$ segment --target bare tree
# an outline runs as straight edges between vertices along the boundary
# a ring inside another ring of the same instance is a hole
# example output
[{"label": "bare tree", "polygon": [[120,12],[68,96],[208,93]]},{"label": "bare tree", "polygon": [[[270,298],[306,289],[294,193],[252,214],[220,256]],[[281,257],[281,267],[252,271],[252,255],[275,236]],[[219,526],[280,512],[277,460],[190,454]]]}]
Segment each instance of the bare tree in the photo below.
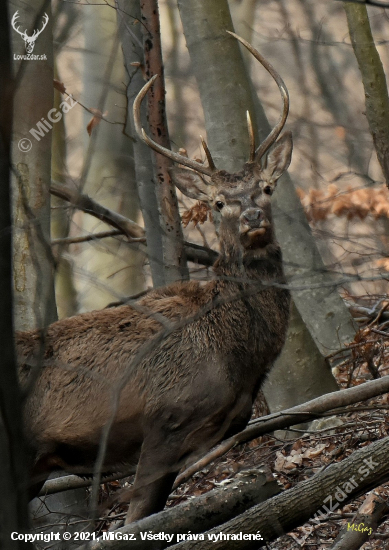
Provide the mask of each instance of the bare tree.
[{"label": "bare tree", "polygon": [[[2,488],[0,492],[0,544],[5,550],[26,547],[26,542],[11,540],[11,532],[26,532],[28,528],[27,499],[27,469],[22,424],[22,397],[19,389],[13,343],[12,255],[11,189],[10,182],[12,125],[12,116],[14,96],[14,82],[12,74],[10,37],[8,24],[9,18],[7,4],[3,2],[0,7],[0,172],[0,199],[1,203],[0,214],[0,260],[1,302],[0,335],[2,354],[0,373],[0,481]],[[27,548],[32,548],[31,544],[27,542]]]}]

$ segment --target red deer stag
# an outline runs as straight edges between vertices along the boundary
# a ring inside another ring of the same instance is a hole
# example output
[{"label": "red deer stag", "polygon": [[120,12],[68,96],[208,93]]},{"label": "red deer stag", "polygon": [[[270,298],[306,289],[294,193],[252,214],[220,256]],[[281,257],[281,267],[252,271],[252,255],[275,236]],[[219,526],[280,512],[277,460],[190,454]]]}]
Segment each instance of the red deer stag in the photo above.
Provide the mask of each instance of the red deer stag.
[{"label": "red deer stag", "polygon": [[220,255],[214,266],[215,278],[203,286],[195,281],[178,283],[152,291],[134,304],[82,314],[55,323],[48,327],[43,343],[40,330],[17,334],[17,348],[21,366],[21,382],[26,385],[31,377],[37,377],[25,405],[25,426],[27,439],[33,453],[33,479],[42,483],[51,471],[60,469],[82,475],[93,473],[103,431],[106,426],[110,426],[102,467],[102,472],[124,472],[137,465],[127,518],[128,523],[160,510],[164,507],[178,470],[224,438],[244,428],[250,418],[253,400],[284,343],[288,322],[290,297],[284,283],[280,249],[275,239],[271,214],[271,197],[278,179],[289,166],[292,150],[292,135],[288,132],[278,139],[287,118],[289,100],[286,88],[281,78],[252,46],[231,32],[261,62],[277,83],[283,99],[283,113],[274,129],[256,151],[252,131],[249,160],[238,174],[217,170],[205,143],[208,166],[162,148],[148,137],[140,125],[140,103],[153,82],[149,81],[140,92],[134,105],[134,115],[138,134],[149,146],[186,168],[172,168],[173,183],[187,196],[205,202],[220,215]]}]

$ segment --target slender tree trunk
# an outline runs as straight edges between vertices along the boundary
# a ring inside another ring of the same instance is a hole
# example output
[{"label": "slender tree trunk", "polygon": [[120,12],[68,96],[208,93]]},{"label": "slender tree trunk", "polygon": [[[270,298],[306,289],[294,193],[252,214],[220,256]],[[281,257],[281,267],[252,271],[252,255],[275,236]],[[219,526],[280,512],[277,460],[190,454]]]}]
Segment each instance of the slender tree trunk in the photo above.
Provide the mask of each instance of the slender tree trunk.
[{"label": "slender tree trunk", "polygon": [[378,158],[386,183],[389,189],[389,100],[386,79],[381,60],[376,48],[370,26],[366,5],[359,5],[345,2],[344,6],[346,13],[351,41],[361,74],[365,93],[366,114]]},{"label": "slender tree trunk", "polygon": [[[172,166],[173,162],[163,155],[153,152],[152,157],[154,169],[154,176],[160,223],[162,231],[162,238],[165,278],[167,283],[189,278],[186,262],[181,224],[175,187],[171,179],[169,170]],[[164,68],[162,57],[159,12],[157,0],[140,0],[141,18],[141,27],[143,38],[145,61],[144,68],[147,79],[151,78],[157,73],[159,76],[148,95],[148,119],[151,137],[163,147],[170,148],[170,144],[166,116]]]},{"label": "slender tree trunk", "polygon": [[[132,136],[135,171],[134,175],[138,191],[139,200],[144,222],[147,240],[148,256],[153,283],[154,287],[164,286],[166,282],[166,274],[163,268],[163,261],[162,231],[159,221],[158,208],[152,162],[151,151],[142,141],[136,138],[132,110],[133,102],[137,94],[146,82],[143,76],[144,58],[142,35],[139,22],[141,17],[139,0],[118,0],[117,19],[127,77],[127,108],[126,133]],[[145,104],[142,104],[142,126],[147,129]]]},{"label": "slender tree trunk", "polygon": [[12,256],[12,232],[10,183],[12,119],[14,86],[11,65],[11,52],[9,30],[9,16],[6,1],[0,4],[0,205],[0,284],[1,288],[0,345],[2,352],[0,371],[0,537],[1,550],[32,549],[31,543],[11,540],[11,532],[25,533],[28,529],[27,496],[27,485],[28,481],[26,455],[22,427],[22,402],[18,384],[13,342]]},{"label": "slender tree trunk", "polygon": [[[57,246],[54,251],[57,263],[57,267],[55,277],[55,294],[59,320],[77,314],[77,293],[74,285],[73,274],[73,262],[67,258],[68,249],[62,246]],[[66,128],[65,130],[64,116],[57,122],[53,128],[52,155],[52,180],[58,183],[66,184],[67,165]],[[65,238],[69,236],[70,219],[69,218],[69,210],[61,208],[63,202],[54,195],[51,199],[53,210],[51,218],[51,229],[52,239]],[[60,112],[60,104],[63,100],[59,90],[54,90],[54,107]],[[60,80],[56,70],[55,74],[56,80]]]},{"label": "slender tree trunk", "polygon": [[[12,187],[13,191],[14,255],[14,268],[13,275],[15,310],[15,325],[17,330],[26,330],[37,327],[44,327],[56,320],[56,311],[54,291],[54,264],[50,244],[50,201],[49,188],[51,176],[51,132],[44,122],[53,104],[53,67],[52,22],[50,4],[49,0],[33,0],[27,4],[21,0],[11,0],[10,5],[11,17],[18,10],[18,19],[17,24],[31,36],[34,30],[41,30],[45,13],[49,16],[48,23],[35,42],[33,54],[39,56],[46,56],[45,60],[13,61],[13,67],[16,78],[16,85],[14,103],[14,141],[12,155],[13,168]],[[26,53],[24,41],[17,32],[12,31],[13,54],[21,55]],[[39,123],[41,136],[33,137],[29,129],[36,129]]]},{"label": "slender tree trunk", "polygon": [[[63,493],[35,498],[30,504],[31,523],[35,533],[72,532],[88,529],[88,523],[84,523],[81,530],[79,523],[73,523],[83,517],[88,518],[87,506],[88,492],[85,488]],[[55,251],[57,267],[55,275],[55,292],[59,318],[69,317],[77,312],[77,294],[73,282],[73,276],[72,263],[63,254],[63,247],[59,246]],[[52,155],[52,179],[56,182],[66,183],[66,135],[64,117],[53,126]],[[69,233],[69,209],[58,208],[53,211],[51,218],[51,230],[53,238],[66,238]],[[56,89],[54,95],[54,107],[60,112],[60,103],[64,100]],[[59,207],[63,205],[63,200],[53,196],[51,205]],[[52,547],[52,542],[40,542],[40,548]],[[54,473],[51,477],[57,477],[59,473]],[[71,547],[70,542],[67,547]]]}]

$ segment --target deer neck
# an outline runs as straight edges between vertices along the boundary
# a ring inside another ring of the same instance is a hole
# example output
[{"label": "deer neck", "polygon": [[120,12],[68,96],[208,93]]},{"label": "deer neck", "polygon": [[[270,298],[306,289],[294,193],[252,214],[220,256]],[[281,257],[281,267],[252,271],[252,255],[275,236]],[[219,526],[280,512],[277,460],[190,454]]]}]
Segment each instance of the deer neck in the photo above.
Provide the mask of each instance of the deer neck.
[{"label": "deer neck", "polygon": [[227,274],[232,270],[235,272],[243,269],[243,248],[239,236],[239,221],[236,219],[222,219],[219,227],[220,249],[219,257],[215,265],[216,272],[222,274],[222,273]]}]

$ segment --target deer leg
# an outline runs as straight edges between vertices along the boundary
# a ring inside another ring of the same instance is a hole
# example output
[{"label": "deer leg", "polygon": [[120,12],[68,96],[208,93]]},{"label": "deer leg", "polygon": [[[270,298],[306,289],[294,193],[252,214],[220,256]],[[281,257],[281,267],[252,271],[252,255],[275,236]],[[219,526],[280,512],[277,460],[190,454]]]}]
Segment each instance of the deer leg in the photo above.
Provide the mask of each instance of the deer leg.
[{"label": "deer leg", "polygon": [[148,434],[143,443],[135,478],[134,484],[131,490],[130,505],[125,522],[127,524],[162,510],[165,505],[180,467],[179,463],[182,443],[182,441],[174,441],[164,432],[153,438],[153,434]]}]

